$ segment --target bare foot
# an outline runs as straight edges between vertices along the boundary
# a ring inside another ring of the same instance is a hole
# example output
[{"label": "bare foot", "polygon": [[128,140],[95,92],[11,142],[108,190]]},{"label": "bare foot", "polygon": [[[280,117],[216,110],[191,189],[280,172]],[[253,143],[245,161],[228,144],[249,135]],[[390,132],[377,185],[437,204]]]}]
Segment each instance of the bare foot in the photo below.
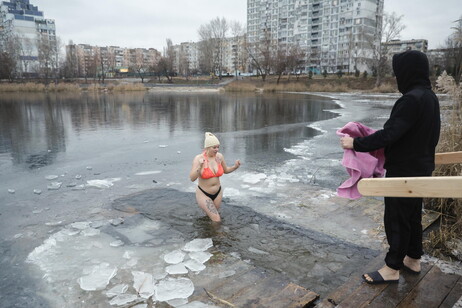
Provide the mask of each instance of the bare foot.
[{"label": "bare foot", "polygon": [[421,269],[421,266],[420,259],[414,259],[407,256],[406,256],[403,261],[403,263],[406,269],[409,270],[414,273],[420,273]]},{"label": "bare foot", "polygon": [[[394,281],[392,282],[399,280],[399,270],[395,270],[391,268],[386,265],[385,265],[380,269],[378,270],[379,274],[383,277],[384,282],[390,281]],[[366,281],[370,283],[374,283],[374,279],[367,274],[364,274],[363,276]]]}]

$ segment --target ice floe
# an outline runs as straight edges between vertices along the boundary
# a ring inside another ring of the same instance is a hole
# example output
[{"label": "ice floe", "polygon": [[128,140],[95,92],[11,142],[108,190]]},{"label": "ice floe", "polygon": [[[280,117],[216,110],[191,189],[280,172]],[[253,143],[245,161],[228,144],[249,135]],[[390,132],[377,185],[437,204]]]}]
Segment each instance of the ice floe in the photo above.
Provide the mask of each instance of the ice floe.
[{"label": "ice floe", "polygon": [[[27,262],[37,265],[44,273],[43,278],[71,305],[76,305],[82,301],[82,292],[87,300],[106,303],[113,306],[145,307],[149,300],[153,302],[165,302],[174,307],[213,307],[198,302],[190,305],[188,299],[194,291],[194,283],[186,276],[190,273],[198,274],[206,268],[205,264],[213,255],[206,251],[214,245],[211,238],[198,238],[187,242],[161,222],[144,219],[135,223],[111,225],[111,220],[103,221],[77,221],[64,226],[58,231],[54,233],[28,255]],[[151,242],[156,240],[160,237],[164,238],[161,246],[152,246]]]},{"label": "ice floe", "polygon": [[158,174],[162,172],[158,170],[154,170],[156,171],[147,171],[135,173],[135,175],[142,176],[147,175]]},{"label": "ice floe", "polygon": [[102,179],[88,180],[87,182],[87,186],[99,188],[108,188],[112,187],[114,182],[119,181],[122,179],[120,178],[110,178],[106,179]]},{"label": "ice floe", "polygon": [[173,264],[177,264],[183,261],[186,254],[180,250],[175,250],[169,253],[164,256],[164,260],[166,263]]},{"label": "ice floe", "polygon": [[162,301],[167,301],[179,298],[187,298],[193,294],[194,290],[194,286],[192,281],[188,278],[171,278],[169,277],[160,281],[157,286],[155,292],[155,296],[157,300]]},{"label": "ice floe", "polygon": [[90,291],[102,290],[106,288],[110,281],[117,273],[117,268],[107,263],[102,263],[92,267],[89,274],[81,277],[78,280],[79,285],[83,290]]},{"label": "ice floe", "polygon": [[193,252],[205,251],[210,248],[214,246],[213,245],[212,239],[208,238],[203,238],[205,239],[195,239],[185,244],[185,245],[183,249],[184,251]]}]

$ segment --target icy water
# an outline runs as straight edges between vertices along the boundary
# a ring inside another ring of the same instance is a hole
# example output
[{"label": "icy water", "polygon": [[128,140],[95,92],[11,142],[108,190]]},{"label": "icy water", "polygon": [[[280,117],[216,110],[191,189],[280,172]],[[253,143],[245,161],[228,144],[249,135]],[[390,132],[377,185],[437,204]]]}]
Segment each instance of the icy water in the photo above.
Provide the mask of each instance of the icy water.
[{"label": "icy water", "polygon": [[[322,232],[323,221],[309,226],[293,209],[304,203],[319,204],[335,194],[335,188],[345,179],[345,172],[339,163],[342,153],[335,136],[335,130],[352,120],[375,127],[387,117],[394,97],[338,94],[331,97],[305,94],[256,95],[134,93],[113,95],[3,95],[0,99],[0,227],[2,235],[1,289],[0,300],[10,307],[22,307],[26,303],[32,307],[104,307],[126,303],[146,305],[148,298],[166,301],[175,306],[184,306],[194,287],[187,275],[199,275],[206,266],[211,252],[228,254],[256,266],[288,276],[293,281],[320,294],[338,285],[367,260],[377,254],[377,250],[348,240],[348,235],[330,236]],[[217,230],[201,213],[194,201],[195,184],[188,179],[192,158],[200,152],[205,131],[215,132],[221,141],[221,151],[229,165],[239,158],[243,166],[234,173],[221,177],[224,190],[223,223]],[[209,239],[213,246],[185,248],[197,239]],[[140,285],[140,281],[151,281],[146,289]]]}]

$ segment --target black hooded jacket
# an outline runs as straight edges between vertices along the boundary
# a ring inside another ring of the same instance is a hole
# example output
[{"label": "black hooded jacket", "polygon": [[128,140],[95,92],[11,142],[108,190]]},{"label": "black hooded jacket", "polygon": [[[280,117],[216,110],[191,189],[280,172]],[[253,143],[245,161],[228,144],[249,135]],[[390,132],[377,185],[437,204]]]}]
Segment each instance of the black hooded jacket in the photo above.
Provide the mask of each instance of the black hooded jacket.
[{"label": "black hooded jacket", "polygon": [[354,138],[354,151],[368,152],[385,147],[385,167],[388,176],[429,176],[434,169],[435,148],[439,140],[440,128],[440,117],[439,102],[431,87],[429,76],[429,67],[428,60],[425,54],[414,50],[410,50],[393,56],[393,70],[395,74],[399,91],[404,95],[395,102],[389,118],[382,129],[369,136]]}]

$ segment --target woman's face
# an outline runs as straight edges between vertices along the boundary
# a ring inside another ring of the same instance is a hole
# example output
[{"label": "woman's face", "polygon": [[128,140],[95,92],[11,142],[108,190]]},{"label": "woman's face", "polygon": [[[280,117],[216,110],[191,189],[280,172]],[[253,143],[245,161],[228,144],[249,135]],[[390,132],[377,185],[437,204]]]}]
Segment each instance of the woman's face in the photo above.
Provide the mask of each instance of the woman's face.
[{"label": "woman's face", "polygon": [[217,154],[219,150],[220,146],[218,145],[214,145],[216,146],[209,147],[209,153],[213,154]]}]

